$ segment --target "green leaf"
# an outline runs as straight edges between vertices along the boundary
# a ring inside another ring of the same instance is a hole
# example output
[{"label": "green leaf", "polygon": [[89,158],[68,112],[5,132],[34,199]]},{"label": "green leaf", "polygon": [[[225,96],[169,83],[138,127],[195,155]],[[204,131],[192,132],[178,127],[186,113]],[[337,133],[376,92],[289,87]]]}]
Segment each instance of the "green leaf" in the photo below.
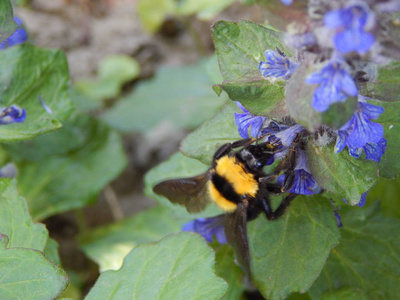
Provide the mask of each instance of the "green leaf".
[{"label": "green leaf", "polygon": [[320,273],[332,247],[338,243],[339,237],[339,231],[329,201],[319,195],[306,197],[299,197],[294,200],[291,206],[281,219],[274,221],[268,221],[263,215],[248,224],[252,269],[254,282],[266,299],[283,299],[293,292],[306,292]]},{"label": "green leaf", "polygon": [[156,0],[154,1],[140,0],[137,5],[138,15],[144,29],[146,31],[149,33],[153,33],[157,32],[167,16],[171,14],[175,11],[175,7],[176,5],[174,0]]},{"label": "green leaf", "polygon": [[145,193],[147,196],[157,200],[163,206],[171,208],[171,216],[187,221],[193,219],[201,217],[211,217],[222,213],[222,211],[212,204],[207,207],[204,212],[197,214],[189,214],[184,206],[176,205],[170,202],[169,200],[162,196],[155,194],[152,189],[156,184],[166,179],[181,178],[189,177],[198,175],[208,170],[209,166],[205,165],[197,160],[189,158],[178,152],[173,155],[165,162],[162,163],[151,170],[147,173],[144,180],[145,184]]},{"label": "green leaf", "polygon": [[285,98],[284,91],[284,83],[281,81],[275,84],[269,82],[269,81],[258,76],[259,77],[251,78],[246,77],[233,80],[225,81],[217,86],[227,93],[230,99],[235,101],[239,100],[242,105],[253,114],[261,116],[266,116],[272,118],[278,118],[286,116],[288,114],[284,98]]},{"label": "green leaf", "polygon": [[245,287],[242,282],[243,278],[243,273],[240,267],[235,264],[234,261],[233,249],[228,244],[222,245],[215,241],[214,246],[216,253],[216,274],[223,279],[228,283],[228,289],[222,300],[238,300],[242,299],[243,294],[245,290]]},{"label": "green leaf", "polygon": [[392,179],[398,176],[400,168],[400,162],[398,158],[400,154],[400,118],[398,113],[400,109],[400,102],[389,102],[373,101],[369,101],[371,104],[378,105],[385,108],[384,112],[376,122],[382,124],[384,128],[384,137],[387,141],[387,146],[385,154],[382,157],[380,164],[380,176],[385,178]]},{"label": "green leaf", "polygon": [[334,153],[333,146],[319,147],[315,145],[309,145],[307,152],[309,160],[308,161],[310,170],[318,184],[327,191],[347,200],[352,206],[358,203],[362,194],[370,189],[375,183],[378,178],[378,164],[370,160],[358,159],[351,157],[347,151],[343,151],[339,153]]},{"label": "green leaf", "polygon": [[344,288],[336,291],[325,293],[324,293],[320,299],[323,300],[329,300],[348,299],[366,300],[370,299],[368,296],[363,290],[354,288]]},{"label": "green leaf", "polygon": [[[69,74],[67,61],[63,52],[56,50],[47,50],[34,47],[28,44],[24,44],[20,46],[15,46],[5,50],[0,51],[0,60],[2,64],[0,71],[0,94],[2,95],[1,106],[5,107],[15,104],[26,109],[27,114],[26,122],[0,126],[0,141],[7,141],[27,139],[38,135],[56,130],[61,126],[60,122],[69,116],[73,110],[68,94]],[[45,104],[52,110],[52,114],[48,113],[41,104],[38,97],[41,96]]]},{"label": "green leaf", "polygon": [[61,267],[61,260],[59,256],[58,249],[59,247],[58,242],[51,238],[48,238],[46,246],[44,250],[44,253],[47,259],[52,262],[56,264]]},{"label": "green leaf", "polygon": [[2,0],[4,1],[0,1],[0,43],[4,41],[10,36],[14,33],[17,28],[17,24],[14,22],[13,17],[13,13],[12,6],[9,0]]},{"label": "green leaf", "polygon": [[188,156],[199,160],[208,165],[211,165],[213,156],[216,150],[225,143],[236,141],[241,139],[236,127],[234,113],[241,111],[234,102],[228,102],[221,111],[217,113],[214,117],[203,124],[184,139],[181,144],[181,151]]},{"label": "green leaf", "polygon": [[82,206],[94,200],[103,187],[117,176],[122,171],[126,164],[126,160],[120,136],[104,124],[88,116],[80,115],[65,123],[65,127],[61,131],[38,138],[29,143],[29,147],[24,143],[8,145],[7,150],[16,163],[19,172],[17,177],[21,194],[27,199],[30,211],[34,219],[42,219],[51,215]]},{"label": "green leaf", "polygon": [[378,70],[378,74],[377,79],[373,81],[369,81],[361,84],[359,93],[364,96],[383,101],[400,101],[400,62],[396,62],[390,65],[382,67]]},{"label": "green leaf", "polygon": [[9,238],[9,247],[15,247],[30,248],[42,251],[45,247],[48,237],[48,232],[43,224],[34,223],[28,211],[28,208],[25,199],[18,195],[16,183],[15,181],[8,178],[0,178],[0,232],[8,236]]},{"label": "green leaf", "polygon": [[341,243],[332,251],[326,264],[321,274],[309,292],[313,299],[321,299],[321,296],[341,289],[348,288],[361,290],[367,295],[367,299],[395,299],[398,297],[400,284],[400,241],[397,234],[400,228],[400,221],[397,219],[386,218],[375,213],[369,216],[365,214],[365,209],[354,209],[350,208],[340,212],[344,226],[341,230]]},{"label": "green leaf", "polygon": [[75,84],[77,90],[88,97],[98,101],[115,97],[120,93],[123,84],[136,78],[137,78],[140,73],[140,65],[131,57],[124,55],[110,55],[101,62],[98,72],[98,78],[95,80],[86,79],[78,81]]},{"label": "green leaf", "polygon": [[122,300],[135,298],[146,299],[185,299],[220,299],[226,291],[228,285],[222,280],[214,275],[214,252],[206,244],[204,239],[193,233],[185,232],[168,236],[155,243],[144,244],[137,247],[125,258],[123,266],[117,271],[107,271],[101,274],[98,280],[86,298],[86,300],[95,299],[118,299]]},{"label": "green leaf", "polygon": [[1,298],[11,300],[29,299],[32,300],[55,299],[66,287],[68,282],[68,278],[64,271],[52,263],[48,261],[40,251],[22,248],[6,248],[9,238],[5,235],[0,235],[1,240],[0,245],[0,272],[2,275],[0,281]]},{"label": "green leaf", "polygon": [[393,180],[389,180],[381,178],[371,189],[368,193],[367,198],[367,207],[369,203],[373,203],[377,200],[380,200],[380,205],[382,210],[382,214],[387,217],[400,218],[400,176]]},{"label": "green leaf", "polygon": [[161,68],[153,80],[141,83],[130,95],[120,101],[103,116],[103,119],[112,126],[124,132],[130,132],[134,131],[147,132],[158,126],[171,126],[177,128],[194,128],[212,116],[223,104],[226,100],[225,96],[218,98],[212,90],[212,79],[207,73],[209,70],[209,60],[204,60],[193,66],[177,67],[173,68],[167,67]]},{"label": "green leaf", "polygon": [[204,0],[200,1],[194,0],[184,0],[179,2],[178,3],[176,13],[180,15],[189,15],[196,14],[199,19],[205,20],[209,20],[215,17],[219,13],[232,4],[236,0],[217,0],[219,1],[211,0]]},{"label": "green leaf", "polygon": [[268,49],[275,50],[276,46],[286,54],[290,54],[286,47],[282,44],[282,34],[269,28],[247,21],[241,21],[237,23],[224,21],[217,21],[212,28],[212,33],[221,72],[225,80],[232,80],[244,77],[250,78],[255,77],[260,77],[260,73],[258,69],[259,62],[265,59],[264,52]]},{"label": "green leaf", "polygon": [[80,242],[80,246],[87,256],[98,264],[101,272],[110,269],[116,270],[120,268],[123,262],[124,257],[136,246],[143,243],[156,241],[168,234],[180,231],[185,221],[181,219],[176,219],[168,208],[161,206],[156,206],[122,221],[110,225],[102,226],[84,233],[79,238]]}]

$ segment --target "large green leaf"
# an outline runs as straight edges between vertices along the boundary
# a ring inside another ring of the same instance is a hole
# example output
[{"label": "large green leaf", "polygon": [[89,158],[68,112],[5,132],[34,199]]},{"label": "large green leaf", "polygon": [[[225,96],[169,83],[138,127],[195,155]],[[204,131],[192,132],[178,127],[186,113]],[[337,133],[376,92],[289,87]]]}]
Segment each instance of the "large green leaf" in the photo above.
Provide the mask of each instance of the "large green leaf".
[{"label": "large green leaf", "polygon": [[282,218],[276,221],[267,221],[265,217],[261,216],[256,220],[248,224],[251,258],[251,263],[254,281],[258,288],[266,299],[283,299],[293,292],[306,292],[320,273],[332,247],[338,243],[339,233],[329,201],[321,196],[300,197],[295,199],[291,206]]},{"label": "large green leaf", "polygon": [[309,167],[315,179],[322,188],[331,193],[346,199],[352,205],[357,204],[360,200],[361,195],[370,189],[375,183],[378,178],[378,164],[370,160],[352,158],[346,150],[336,154],[332,146],[321,147],[311,144],[308,148]]},{"label": "large green leaf", "polygon": [[181,145],[181,151],[186,155],[190,157],[195,158],[211,166],[212,158],[215,152],[222,144],[235,141],[241,139],[236,127],[234,113],[242,111],[233,102],[229,102],[226,106],[211,119],[202,124],[202,125],[184,139]]},{"label": "large green leaf", "polygon": [[191,177],[204,173],[209,167],[198,161],[198,160],[189,158],[177,152],[166,161],[157,166],[147,173],[145,177],[145,194],[150,197],[157,200],[162,205],[171,208],[171,216],[188,221],[188,220],[200,217],[209,217],[221,214],[221,211],[214,205],[209,205],[204,212],[197,214],[189,214],[185,207],[173,204],[169,200],[162,196],[155,194],[152,189],[157,183],[167,179]]},{"label": "large green leaf", "polygon": [[117,271],[107,271],[101,274],[98,280],[86,298],[87,300],[94,299],[117,299],[121,300],[128,299],[177,299],[220,299],[226,291],[228,285],[214,274],[214,252],[206,244],[204,239],[195,234],[186,232],[168,236],[155,243],[142,244],[137,247],[125,258],[123,266]]},{"label": "large green leaf", "polygon": [[57,266],[46,259],[42,252],[36,250],[23,248],[6,248],[8,241],[8,236],[0,234],[0,273],[2,274],[0,280],[0,294],[2,299],[13,300],[28,299],[33,300],[54,299],[65,289],[68,282],[68,278],[65,272]]},{"label": "large green leaf", "polygon": [[124,257],[136,246],[143,243],[156,241],[168,234],[180,231],[182,226],[185,221],[181,219],[176,219],[168,208],[162,206],[158,206],[145,211],[119,222],[94,229],[83,234],[79,238],[81,247],[87,256],[97,263],[100,267],[101,272],[110,269],[118,270],[121,267]]},{"label": "large green leaf", "polygon": [[225,80],[232,80],[244,77],[252,78],[261,76],[258,68],[259,61],[265,60],[264,53],[267,49],[275,50],[277,47],[285,53],[289,53],[287,49],[282,42],[282,34],[269,28],[247,21],[241,21],[237,23],[224,21],[219,21],[212,26],[212,33],[221,72]]},{"label": "large green leaf", "polygon": [[[20,46],[15,46],[6,50],[0,51],[0,60],[2,64],[0,71],[0,94],[2,95],[1,106],[5,107],[16,104],[27,110],[27,117],[25,122],[0,126],[0,141],[7,141],[27,139],[48,132],[58,129],[61,125],[59,121],[61,121],[68,117],[73,109],[68,94],[69,74],[67,61],[63,52],[56,50],[47,50],[33,47],[32,45],[26,44]],[[39,101],[39,95],[45,103],[51,110],[53,114],[49,114]]]},{"label": "large green leaf", "polygon": [[[226,97],[217,97],[212,89],[213,80],[215,76],[213,73],[218,71],[216,67],[216,62],[213,58],[209,60],[204,60],[193,66],[177,67],[174,68],[166,67],[160,69],[153,80],[141,83],[130,95],[120,101],[103,116],[104,120],[115,128],[127,132],[136,131],[147,132],[161,124],[178,128],[195,128],[214,114],[223,104],[226,100]],[[215,68],[210,68],[210,64],[215,65]]]},{"label": "large green leaf", "polygon": [[12,35],[17,28],[17,24],[14,22],[13,17],[13,12],[11,4],[9,0],[3,0],[1,1],[0,2],[0,43],[7,39],[10,35]]},{"label": "large green leaf", "polygon": [[326,264],[320,276],[309,292],[313,299],[321,299],[321,295],[328,295],[338,290],[348,288],[361,290],[368,296],[367,299],[397,299],[400,291],[400,240],[397,233],[400,231],[400,221],[396,219],[387,218],[377,214],[372,214],[366,213],[366,209],[349,209],[341,213],[344,226],[341,230],[341,243],[332,251]]},{"label": "large green leaf", "polygon": [[35,219],[40,219],[64,211],[83,206],[93,200],[105,185],[115,178],[127,164],[120,136],[104,124],[88,116],[79,115],[67,122],[62,130],[49,135],[38,138],[28,144],[17,144],[7,145],[9,153],[16,162],[19,171],[17,176],[21,194],[27,199],[30,211]]},{"label": "large green leaf", "polygon": [[381,178],[371,189],[368,193],[367,198],[367,207],[369,203],[373,203],[377,200],[380,200],[380,203],[383,215],[386,216],[400,219],[400,176],[393,180],[389,180]]},{"label": "large green leaf", "polygon": [[19,247],[36,249],[42,251],[45,247],[48,237],[48,232],[43,224],[34,223],[28,211],[28,208],[25,199],[18,195],[17,189],[15,181],[8,178],[0,178],[0,233],[7,235],[9,238],[9,247]]}]

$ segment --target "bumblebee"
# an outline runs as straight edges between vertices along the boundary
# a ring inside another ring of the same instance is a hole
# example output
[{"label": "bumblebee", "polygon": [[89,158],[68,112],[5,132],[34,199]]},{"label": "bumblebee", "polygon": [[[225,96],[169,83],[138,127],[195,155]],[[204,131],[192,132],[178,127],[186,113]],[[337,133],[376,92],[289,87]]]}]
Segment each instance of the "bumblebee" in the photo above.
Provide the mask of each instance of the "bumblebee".
[{"label": "bumblebee", "polygon": [[[288,194],[274,211],[271,206],[269,194],[282,194],[293,184],[294,174],[295,155],[293,155],[293,148],[289,150],[288,158],[278,165],[272,174],[266,174],[262,168],[273,159],[274,154],[283,150],[278,145],[268,142],[263,142],[253,145],[258,139],[251,138],[224,144],[214,153],[212,167],[200,175],[188,178],[171,179],[159,183],[153,188],[154,192],[164,196],[174,203],[184,205],[189,213],[196,213],[202,211],[212,201],[225,212],[225,233],[228,241],[234,248],[239,263],[250,278],[250,257],[247,236],[246,223],[256,218],[261,212],[265,213],[267,219],[272,220],[279,218],[297,194]],[[283,170],[286,176],[285,183],[281,185],[272,182]],[[234,151],[237,147],[242,149]]]}]

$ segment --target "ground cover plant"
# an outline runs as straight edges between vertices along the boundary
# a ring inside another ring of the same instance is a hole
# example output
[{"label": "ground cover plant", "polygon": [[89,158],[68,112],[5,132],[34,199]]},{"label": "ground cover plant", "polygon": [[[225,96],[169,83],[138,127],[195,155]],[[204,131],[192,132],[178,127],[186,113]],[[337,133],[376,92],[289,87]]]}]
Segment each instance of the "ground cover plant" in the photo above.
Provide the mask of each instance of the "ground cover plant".
[{"label": "ground cover plant", "polygon": [[[246,1],[242,3],[263,12],[263,22],[217,20],[209,30],[216,54],[202,57],[195,65],[158,68],[151,79],[141,79],[141,64],[131,57],[117,54],[103,59],[95,78],[78,80],[71,84],[66,56],[63,51],[35,46],[21,20],[14,15],[11,1],[3,0],[0,4],[0,142],[0,270],[0,299],[261,299],[397,299],[400,280],[400,197],[399,178],[400,116],[399,112],[400,6],[396,0],[335,1],[321,0],[266,1]],[[224,212],[213,203],[194,215],[152,190],[154,186],[167,179],[186,178],[204,173],[210,168],[215,151],[223,144],[249,138],[276,145],[280,149],[259,167],[270,175],[292,156],[295,164],[276,174],[272,181],[282,189],[271,201],[275,209],[285,193],[298,195],[278,220],[268,220],[263,214],[246,224],[250,255],[251,281],[239,256],[228,243],[223,222]],[[188,133],[180,144],[180,149],[147,172],[144,178],[144,194],[158,203],[129,217],[124,215],[109,183],[125,174],[128,165],[146,154],[157,162],[149,149],[135,156],[127,151],[126,142],[130,133],[154,139],[161,150],[169,137],[166,132]],[[182,26],[189,26],[195,15],[199,19],[213,19],[234,1],[204,1],[140,0],[138,4],[138,13],[145,30],[156,35],[167,19],[180,20]],[[51,219],[73,210],[80,226],[76,242],[91,265],[80,273],[71,269],[60,257],[64,243],[55,239]],[[106,225],[86,229],[84,209],[97,201],[99,194],[107,195],[116,220]],[[94,278],[89,284],[86,276],[94,269]]]}]

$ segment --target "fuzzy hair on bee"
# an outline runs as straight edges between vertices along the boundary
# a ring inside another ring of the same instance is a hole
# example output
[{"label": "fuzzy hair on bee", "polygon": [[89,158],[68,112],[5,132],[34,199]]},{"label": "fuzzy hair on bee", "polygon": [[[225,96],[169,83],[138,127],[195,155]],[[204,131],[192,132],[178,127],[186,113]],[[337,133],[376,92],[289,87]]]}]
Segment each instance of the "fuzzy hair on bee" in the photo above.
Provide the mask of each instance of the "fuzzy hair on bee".
[{"label": "fuzzy hair on bee", "polygon": [[[295,164],[295,155],[288,154],[288,159],[284,160],[275,170],[273,174],[266,174],[263,169],[273,158],[274,154],[282,150],[278,145],[268,142],[252,144],[260,139],[249,138],[222,145],[214,154],[212,165],[206,172],[197,176],[186,178],[171,179],[158,183],[153,189],[155,193],[165,196],[172,202],[185,206],[189,213],[196,213],[204,210],[209,203],[213,202],[225,212],[225,232],[228,242],[235,250],[238,261],[249,278],[251,277],[250,262],[250,257],[247,236],[246,224],[257,217],[263,211],[268,220],[273,220],[279,218],[297,194],[288,194],[274,211],[271,206],[270,194],[282,194],[293,182],[293,176],[292,171]],[[272,182],[281,171],[285,171],[286,179],[283,186]],[[241,149],[235,151],[236,147]]]}]

